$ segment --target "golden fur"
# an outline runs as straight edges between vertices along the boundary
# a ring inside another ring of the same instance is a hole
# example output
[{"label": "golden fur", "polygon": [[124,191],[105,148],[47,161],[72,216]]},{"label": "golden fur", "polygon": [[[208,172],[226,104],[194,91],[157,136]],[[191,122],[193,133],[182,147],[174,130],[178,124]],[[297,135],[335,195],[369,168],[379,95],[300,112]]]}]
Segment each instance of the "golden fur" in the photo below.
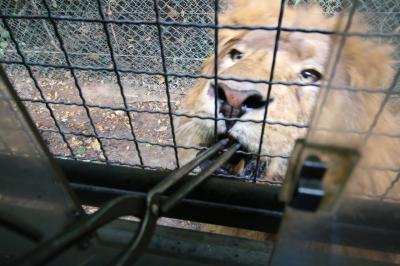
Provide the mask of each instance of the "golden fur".
[{"label": "golden fur", "polygon": [[[394,75],[392,55],[393,47],[372,38],[353,37],[347,37],[332,83],[335,86],[350,86],[356,88],[373,88],[378,90],[389,87]],[[251,31],[222,29],[219,33],[219,58],[218,75],[246,79],[265,80],[269,78],[276,31]],[[313,33],[289,32],[283,31],[281,33],[276,65],[273,79],[290,82],[305,82],[299,76],[301,70],[311,68],[319,71],[323,76],[322,83],[329,79],[329,60],[334,57],[342,36]],[[384,97],[383,94],[358,93],[335,90],[330,93],[321,116],[318,126],[325,128],[349,130],[367,130]],[[311,86],[296,86],[272,85],[271,96],[274,100],[269,107],[267,120],[272,122],[281,121],[289,123],[306,124],[310,123],[310,117],[319,92],[318,88]],[[230,8],[221,15],[220,23],[227,25],[264,26],[277,26],[280,5],[279,1],[251,0],[235,0]],[[346,14],[340,20],[336,17],[325,17],[318,6],[286,6],[283,19],[283,27],[343,31],[347,20]],[[177,140],[181,145],[194,146],[207,146],[213,141],[214,121],[194,118],[180,117],[177,127]],[[288,126],[267,124],[261,153],[272,154],[289,154],[293,147],[295,139],[305,136],[306,130]],[[188,93],[181,107],[182,112],[190,114],[210,117],[214,117],[214,97],[207,94],[212,80],[200,79]],[[261,125],[247,122],[237,122],[228,132],[251,152],[257,152],[260,138]],[[267,170],[265,178],[282,180],[286,171],[287,160],[279,158],[267,158]],[[390,127],[393,133],[400,133],[399,127],[394,112],[390,113],[385,109],[377,128],[386,132]],[[229,81],[219,81],[236,90],[244,90],[255,89],[266,98],[268,85]],[[348,136],[342,138],[328,133],[320,133],[319,141],[328,141],[335,137],[335,145],[347,146],[353,145],[356,149],[363,139],[355,136],[352,143]],[[368,28],[361,15],[355,15],[349,32],[366,32]],[[259,110],[247,112],[240,119],[262,120],[264,107]],[[214,55],[204,62],[203,74],[214,75]],[[180,149],[179,156],[186,163],[196,155],[196,151]],[[243,52],[243,58],[234,63],[227,53],[234,48]],[[379,154],[394,165],[399,165],[398,156],[383,151]],[[225,133],[226,129],[224,121],[218,121],[218,133]],[[339,113],[346,109],[346,115]]]},{"label": "golden fur", "polygon": [[[322,106],[318,89],[311,86],[294,86],[272,85],[271,97],[275,99],[268,109],[268,121],[280,121],[313,125],[307,140],[328,145],[356,148],[360,151],[362,158],[352,175],[345,192],[351,196],[367,196],[377,198],[386,196],[399,199],[400,186],[388,190],[398,173],[392,170],[370,170],[371,167],[398,169],[400,165],[400,141],[398,137],[372,136],[368,138],[364,135],[348,133],[351,131],[368,131],[385,98],[385,94],[377,93],[364,93],[340,90],[324,91],[327,99]],[[346,38],[335,74],[332,78],[332,85],[338,87],[348,86],[361,89],[369,88],[378,90],[387,89],[392,82],[394,74],[393,48],[378,39],[355,37]],[[219,57],[218,76],[224,76],[260,80],[269,78],[275,35],[275,31],[251,31],[222,29],[219,34]],[[298,75],[302,69],[311,68],[318,70],[323,76],[321,83],[326,82],[330,77],[332,60],[336,53],[342,37],[328,35],[293,32],[282,32],[273,79],[290,82],[302,82]],[[235,0],[231,8],[221,16],[221,24],[229,25],[264,26],[277,26],[280,5],[280,1],[252,0]],[[286,6],[282,26],[309,29],[344,30],[348,17],[342,14],[342,19],[324,16],[319,7],[311,6],[292,7]],[[180,117],[177,128],[177,139],[179,144],[206,146],[212,142],[214,131],[214,121]],[[305,136],[305,129],[268,124],[261,153],[276,154],[290,153],[297,138]],[[186,96],[181,110],[189,114],[214,117],[214,99],[206,93],[212,80],[199,80]],[[400,104],[395,100],[390,99],[383,110],[373,129],[373,133],[387,133],[400,136]],[[261,129],[259,124],[237,122],[228,132],[251,152],[257,152]],[[208,225],[202,227],[202,230],[262,240],[274,238],[274,236],[236,228]],[[287,161],[279,158],[267,158],[267,170],[265,178],[283,180],[287,167]],[[257,89],[265,98],[268,86],[264,84],[253,84],[230,81],[220,81],[237,90]],[[357,13],[348,32],[367,32],[368,27],[361,15]],[[228,52],[233,48],[238,49],[244,52],[243,58],[236,62],[229,62]],[[214,75],[214,55],[204,62],[203,74]],[[246,119],[262,120],[264,109],[260,111],[247,113],[240,118]],[[191,150],[180,150],[179,155],[185,163],[197,154]],[[225,133],[225,124],[221,120],[218,124],[218,133]],[[311,119],[312,110],[318,114]]]}]

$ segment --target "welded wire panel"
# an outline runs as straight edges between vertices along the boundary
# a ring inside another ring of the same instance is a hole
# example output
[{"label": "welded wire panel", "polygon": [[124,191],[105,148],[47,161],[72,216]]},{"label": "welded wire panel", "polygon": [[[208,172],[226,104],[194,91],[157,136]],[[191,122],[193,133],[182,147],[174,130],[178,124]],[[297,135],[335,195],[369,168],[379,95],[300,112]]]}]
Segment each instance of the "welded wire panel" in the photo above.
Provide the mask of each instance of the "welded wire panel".
[{"label": "welded wire panel", "polygon": [[[288,145],[272,150],[264,149],[275,145],[280,131],[294,137],[289,141],[293,144],[296,137],[304,136],[309,126],[308,119],[288,118],[266,106],[263,119],[219,118],[216,103],[213,113],[208,115],[188,112],[180,109],[184,96],[195,83],[201,80],[219,83],[234,81],[265,85],[273,99],[279,85],[280,91],[291,91],[293,87],[307,87],[307,95],[317,95],[320,84],[307,84],[278,79],[274,72],[274,63],[279,63],[279,33],[302,32],[305,38],[314,34],[333,35],[345,39],[343,28],[337,31],[324,29],[315,24],[305,29],[294,25],[285,25],[284,9],[281,21],[277,13],[276,22],[269,25],[221,25],[216,7],[223,13],[231,7],[232,1],[167,1],[163,0],[129,1],[116,0],[67,2],[35,0],[25,2],[1,1],[1,36],[0,62],[4,64],[21,98],[30,111],[35,122],[54,155],[65,158],[82,159],[139,167],[174,168],[179,165],[178,151],[191,151],[196,153],[207,148],[193,143],[178,143],[175,133],[176,120],[183,118],[208,121],[214,125],[214,137],[218,137],[216,125],[230,120],[258,125],[260,140],[251,154],[263,160],[276,161],[278,165],[285,165],[294,145]],[[201,65],[212,53],[217,54],[220,44],[216,41],[219,31],[225,28],[255,30],[262,30],[269,34],[276,47],[273,59],[265,66],[267,70],[261,77],[247,76],[226,76],[218,72],[218,56],[214,61],[214,71],[207,73],[201,71]],[[359,8],[372,26],[369,32],[349,32],[348,35],[369,38],[380,37],[398,46],[398,27],[399,5],[397,0],[378,1],[360,1]],[[317,1],[325,15],[332,16],[350,7],[349,1],[331,0]],[[332,92],[346,90],[355,94],[359,91],[377,91],[373,86],[357,87],[332,82]],[[292,0],[285,3],[294,6],[305,2]],[[260,172],[253,180],[264,181]],[[333,59],[336,47],[332,47],[330,54]],[[326,81],[332,76],[334,71],[325,75]],[[324,117],[324,111],[318,108],[317,113]],[[313,110],[311,105],[305,112],[311,114]],[[322,123],[328,119],[321,118]],[[378,104],[372,108],[380,108]],[[395,86],[394,91],[400,90]]]}]

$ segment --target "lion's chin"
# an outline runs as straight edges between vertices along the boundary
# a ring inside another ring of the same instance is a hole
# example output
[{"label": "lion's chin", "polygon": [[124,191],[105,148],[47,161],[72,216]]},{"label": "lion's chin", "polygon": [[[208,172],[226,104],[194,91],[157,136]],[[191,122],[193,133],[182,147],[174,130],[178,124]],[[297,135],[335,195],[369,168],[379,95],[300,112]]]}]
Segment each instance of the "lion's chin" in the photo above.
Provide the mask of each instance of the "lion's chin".
[{"label": "lion's chin", "polygon": [[[242,146],[234,155],[215,172],[216,175],[234,177],[247,180],[254,180],[257,176],[263,176],[266,167],[266,162],[261,160],[259,161],[258,174],[257,171],[257,156],[249,153],[247,149]],[[207,160],[200,165],[200,169],[204,169],[211,164],[214,159],[221,155],[225,151],[221,151],[213,157]],[[229,138],[230,140],[227,146],[229,146],[235,143],[239,143],[238,141],[229,135],[224,134],[219,136],[219,139]]]}]

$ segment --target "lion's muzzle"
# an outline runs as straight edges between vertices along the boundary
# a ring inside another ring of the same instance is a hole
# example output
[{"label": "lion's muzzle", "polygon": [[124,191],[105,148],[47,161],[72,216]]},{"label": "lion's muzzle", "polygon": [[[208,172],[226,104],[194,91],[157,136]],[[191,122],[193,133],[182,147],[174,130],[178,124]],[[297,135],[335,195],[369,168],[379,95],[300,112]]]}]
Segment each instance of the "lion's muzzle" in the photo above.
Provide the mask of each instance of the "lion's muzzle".
[{"label": "lion's muzzle", "polygon": [[[226,84],[221,82],[222,83],[218,83],[218,89],[217,87],[218,95],[218,99],[224,104],[221,104],[230,107],[225,109],[230,111],[226,113],[225,117],[239,117],[244,114],[246,107],[260,107],[265,104],[262,100],[262,95],[256,90],[242,90],[234,89],[230,87]],[[212,84],[210,89],[214,90],[214,84]]]}]

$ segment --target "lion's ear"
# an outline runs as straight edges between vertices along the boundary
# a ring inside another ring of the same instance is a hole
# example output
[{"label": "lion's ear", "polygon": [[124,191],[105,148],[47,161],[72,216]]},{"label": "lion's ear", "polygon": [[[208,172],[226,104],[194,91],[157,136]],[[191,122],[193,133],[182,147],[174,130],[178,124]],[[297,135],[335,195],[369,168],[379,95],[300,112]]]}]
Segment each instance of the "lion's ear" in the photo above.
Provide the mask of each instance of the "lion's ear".
[{"label": "lion's ear", "polygon": [[[264,15],[270,1],[260,0],[233,0],[227,2],[219,17],[219,25],[248,26],[255,26],[259,24],[260,17]],[[219,31],[218,46],[221,48],[234,40],[240,39],[246,31],[244,30],[220,29]],[[270,2],[276,2],[274,0]]]}]

